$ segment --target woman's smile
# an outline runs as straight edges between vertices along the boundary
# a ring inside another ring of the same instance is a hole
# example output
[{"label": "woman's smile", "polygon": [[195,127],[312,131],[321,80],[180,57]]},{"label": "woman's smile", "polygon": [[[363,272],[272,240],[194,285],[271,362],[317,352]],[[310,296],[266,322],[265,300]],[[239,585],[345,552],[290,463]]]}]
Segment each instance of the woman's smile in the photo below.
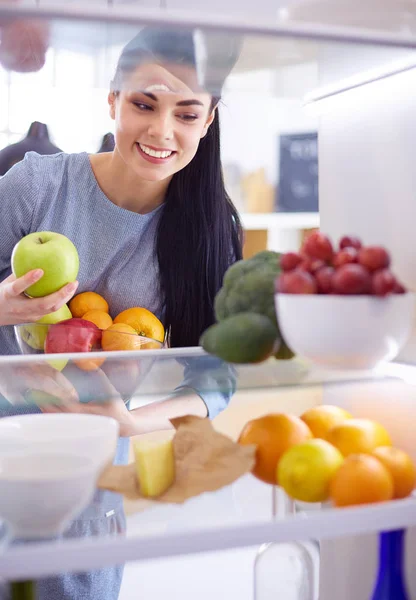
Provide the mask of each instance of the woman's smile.
[{"label": "woman's smile", "polygon": [[136,142],[136,146],[142,158],[152,163],[157,164],[162,164],[169,161],[176,153],[176,151],[161,148],[157,148]]}]

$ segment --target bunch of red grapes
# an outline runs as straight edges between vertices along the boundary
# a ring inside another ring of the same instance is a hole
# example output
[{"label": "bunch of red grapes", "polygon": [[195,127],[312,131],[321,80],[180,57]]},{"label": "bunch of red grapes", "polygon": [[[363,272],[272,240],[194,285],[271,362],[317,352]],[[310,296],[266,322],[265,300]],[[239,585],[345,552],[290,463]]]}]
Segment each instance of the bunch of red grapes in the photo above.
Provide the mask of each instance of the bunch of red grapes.
[{"label": "bunch of red grapes", "polygon": [[339,248],[335,249],[327,236],[320,232],[313,232],[305,241],[299,253],[288,252],[281,257],[281,263],[282,272],[276,281],[276,291],[280,293],[299,294],[372,295],[383,297],[393,293],[401,294],[407,291],[397,279],[390,269],[391,258],[386,249],[380,246],[363,246],[359,238],[348,236],[342,237],[339,243]]}]

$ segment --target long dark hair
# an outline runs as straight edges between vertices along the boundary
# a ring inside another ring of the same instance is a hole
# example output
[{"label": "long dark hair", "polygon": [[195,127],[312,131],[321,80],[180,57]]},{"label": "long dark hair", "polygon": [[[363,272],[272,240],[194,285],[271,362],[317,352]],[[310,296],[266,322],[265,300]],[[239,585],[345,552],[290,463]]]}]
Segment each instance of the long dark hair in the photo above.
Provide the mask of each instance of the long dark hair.
[{"label": "long dark hair", "polygon": [[[214,298],[221,286],[224,275],[231,263],[242,258],[242,229],[238,214],[225,189],[220,154],[220,125],[218,111],[205,137],[201,139],[196,154],[189,164],[173,176],[168,188],[157,231],[156,249],[159,267],[161,292],[164,298],[164,323],[171,347],[197,346],[204,330],[214,322]],[[182,62],[193,64],[195,59],[192,39],[189,34],[168,33],[146,28],[124,49],[119,60],[115,81],[138,66],[143,59],[158,58],[175,60],[175,53],[181,52],[181,56],[176,58]],[[211,109],[218,105],[220,97],[212,97]]]}]

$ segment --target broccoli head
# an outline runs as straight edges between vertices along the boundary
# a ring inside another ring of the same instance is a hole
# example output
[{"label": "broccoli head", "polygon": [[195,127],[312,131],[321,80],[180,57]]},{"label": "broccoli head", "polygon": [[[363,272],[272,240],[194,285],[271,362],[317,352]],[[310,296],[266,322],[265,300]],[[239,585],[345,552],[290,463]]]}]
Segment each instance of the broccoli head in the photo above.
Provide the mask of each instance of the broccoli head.
[{"label": "broccoli head", "polygon": [[237,261],[227,271],[224,277],[223,286],[216,296],[215,301],[215,315],[218,322],[236,314],[249,312],[263,315],[269,318],[276,327],[282,342],[276,358],[292,358],[293,354],[284,342],[280,333],[276,316],[274,299],[275,289],[275,279],[281,273],[280,262],[280,253],[269,251],[263,251],[249,259]]}]

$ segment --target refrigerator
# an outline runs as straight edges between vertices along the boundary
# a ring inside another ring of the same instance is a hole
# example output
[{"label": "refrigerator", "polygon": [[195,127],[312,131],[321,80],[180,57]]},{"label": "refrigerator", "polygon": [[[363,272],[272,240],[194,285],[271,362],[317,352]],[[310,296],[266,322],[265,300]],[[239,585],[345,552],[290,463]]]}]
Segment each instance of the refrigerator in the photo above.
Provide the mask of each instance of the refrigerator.
[{"label": "refrigerator", "polygon": [[[319,228],[336,240],[347,233],[359,236],[366,244],[383,245],[390,249],[397,275],[409,289],[416,290],[416,182],[415,151],[416,127],[416,0],[263,0],[254,5],[247,0],[203,6],[183,0],[91,2],[87,5],[69,0],[55,1],[51,3],[3,0],[0,4],[0,19],[39,18],[49,25],[50,52],[72,52],[98,59],[94,87],[103,91],[111,76],[118,50],[142,24],[155,23],[166,27],[193,28],[199,33],[198,81],[215,93],[222,53],[231,37],[243,43],[240,58],[224,94],[230,104],[221,109],[226,133],[222,148],[227,159],[235,154],[238,172],[247,172],[263,151],[265,168],[274,186],[279,186],[277,134],[300,134],[315,127],[318,140]],[[372,386],[367,397],[354,383],[338,388],[323,385],[323,402],[356,409],[359,416],[376,418],[392,429],[394,439],[416,459],[416,442],[412,430],[416,415],[416,380],[411,367],[416,365],[416,322],[413,334],[396,361],[409,369],[409,378],[390,388]],[[311,551],[319,585],[312,600],[367,600],[370,596],[377,567],[377,533],[349,536],[345,531],[342,537],[320,540],[318,560],[315,547]],[[275,213],[251,221],[247,214],[248,228],[268,231],[270,249],[297,249],[300,231],[318,223],[309,217],[284,218]],[[13,132],[12,98],[4,92],[38,75],[1,73],[0,98],[9,115],[7,123],[0,122],[0,136],[11,143]],[[416,532],[411,529],[407,537],[406,572],[411,596],[416,598],[416,572],[410,568],[416,559]],[[252,566],[251,555],[238,555],[229,572],[237,581],[239,564]],[[91,140],[103,138],[105,120],[103,116]],[[58,88],[52,67],[48,88]],[[259,112],[248,112],[252,102],[262,102]],[[65,138],[66,133],[56,119],[56,131]],[[195,566],[195,572],[204,577],[204,567]],[[258,491],[263,503],[267,492]],[[58,134],[55,143],[62,145]]]}]

